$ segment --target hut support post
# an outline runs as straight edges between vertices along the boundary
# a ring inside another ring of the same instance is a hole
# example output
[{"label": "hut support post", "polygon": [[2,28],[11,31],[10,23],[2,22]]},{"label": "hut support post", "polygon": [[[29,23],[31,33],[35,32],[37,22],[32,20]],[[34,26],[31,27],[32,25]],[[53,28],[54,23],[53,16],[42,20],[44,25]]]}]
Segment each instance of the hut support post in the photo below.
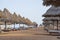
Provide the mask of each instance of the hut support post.
[{"label": "hut support post", "polygon": [[54,20],[53,22],[53,30],[54,28]]},{"label": "hut support post", "polygon": [[5,31],[7,29],[6,20],[5,22]]},{"label": "hut support post", "polygon": [[58,29],[58,19],[57,21],[57,31]]},{"label": "hut support post", "polygon": [[0,34],[2,32],[1,29],[1,24],[0,27]]}]

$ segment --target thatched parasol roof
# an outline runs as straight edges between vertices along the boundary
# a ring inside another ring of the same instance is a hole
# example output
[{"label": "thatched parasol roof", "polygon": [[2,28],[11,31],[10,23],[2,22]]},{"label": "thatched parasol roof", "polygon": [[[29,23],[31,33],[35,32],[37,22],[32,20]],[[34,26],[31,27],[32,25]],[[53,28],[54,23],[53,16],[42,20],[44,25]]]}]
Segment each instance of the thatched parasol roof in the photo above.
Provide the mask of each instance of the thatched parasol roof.
[{"label": "thatched parasol roof", "polygon": [[20,24],[23,24],[23,21],[21,16],[19,15],[18,14],[18,19]]},{"label": "thatched parasol roof", "polygon": [[27,18],[26,17],[26,21],[28,25],[32,25],[32,21]]},{"label": "thatched parasol roof", "polygon": [[0,19],[2,16],[2,11],[0,9]]},{"label": "thatched parasol roof", "polygon": [[4,15],[6,20],[11,21],[12,21],[12,15],[9,11],[8,9],[4,8],[3,12],[3,16]]},{"label": "thatched parasol roof", "polygon": [[60,0],[43,0],[43,5],[50,6],[48,5],[60,6]]},{"label": "thatched parasol roof", "polygon": [[7,22],[9,22],[9,21],[3,11],[0,10],[0,24],[4,24],[5,20]]},{"label": "thatched parasol roof", "polygon": [[4,24],[3,20],[4,22],[4,17],[6,16],[4,16],[2,11],[0,9],[0,24]]},{"label": "thatched parasol roof", "polygon": [[25,17],[22,17],[23,24],[27,24],[26,21]]},{"label": "thatched parasol roof", "polygon": [[3,15],[3,11],[0,10],[0,18],[4,18],[6,16]]},{"label": "thatched parasol roof", "polygon": [[49,8],[45,14],[42,15],[45,17],[50,17],[53,16],[51,17],[55,16],[56,18],[56,16],[60,17],[60,7],[56,7],[52,6],[53,7]]},{"label": "thatched parasol roof", "polygon": [[14,23],[18,23],[19,22],[17,14],[14,12],[14,14],[12,16],[13,20],[12,18],[13,22]]},{"label": "thatched parasol roof", "polygon": [[37,25],[37,23],[35,22],[33,22],[33,25]]}]

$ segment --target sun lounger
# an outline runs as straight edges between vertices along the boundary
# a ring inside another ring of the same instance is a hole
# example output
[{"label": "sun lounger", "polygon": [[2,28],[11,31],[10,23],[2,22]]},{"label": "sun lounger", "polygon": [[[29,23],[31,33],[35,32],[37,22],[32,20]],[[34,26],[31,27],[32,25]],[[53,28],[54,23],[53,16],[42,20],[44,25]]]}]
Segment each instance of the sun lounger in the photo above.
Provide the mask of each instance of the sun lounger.
[{"label": "sun lounger", "polygon": [[60,33],[60,30],[48,30],[48,32],[55,33]]},{"label": "sun lounger", "polygon": [[12,30],[10,30],[1,30],[4,32],[8,32]]},{"label": "sun lounger", "polygon": [[53,35],[60,35],[60,30],[48,30],[49,33]]}]

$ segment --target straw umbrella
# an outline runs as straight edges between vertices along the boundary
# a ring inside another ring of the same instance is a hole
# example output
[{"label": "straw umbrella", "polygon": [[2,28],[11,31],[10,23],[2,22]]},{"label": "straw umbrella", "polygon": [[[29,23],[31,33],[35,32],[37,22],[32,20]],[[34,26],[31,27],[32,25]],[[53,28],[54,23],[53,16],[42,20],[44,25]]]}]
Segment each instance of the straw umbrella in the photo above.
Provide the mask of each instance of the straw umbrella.
[{"label": "straw umbrella", "polygon": [[19,15],[18,14],[19,26],[20,28],[20,24],[24,24],[24,22],[21,16]]},{"label": "straw umbrella", "polygon": [[34,27],[37,27],[39,25],[35,22],[33,22]]},{"label": "straw umbrella", "polygon": [[25,17],[22,17],[23,24],[27,24],[26,21]]},{"label": "straw umbrella", "polygon": [[27,18],[26,17],[26,21],[27,25],[32,25],[32,21]]},{"label": "straw umbrella", "polygon": [[19,22],[18,17],[14,11],[14,14],[12,15],[13,17],[12,16],[13,20],[12,18],[13,22],[12,22],[14,25],[14,31],[15,29],[15,24],[17,24]]},{"label": "straw umbrella", "polygon": [[[2,18],[4,18],[3,13],[0,9],[0,22],[1,22],[2,22]],[[0,27],[0,34],[1,32],[1,26]],[[0,24],[3,24],[1,23]]]},{"label": "straw umbrella", "polygon": [[60,0],[43,0],[43,5],[50,6],[48,5],[60,6]]},{"label": "straw umbrella", "polygon": [[[47,12],[42,16],[48,18],[46,17],[50,18],[48,17],[52,17],[56,18],[54,17],[60,18],[60,7],[56,7],[53,6],[47,10]],[[57,31],[58,29],[58,22],[59,20],[58,19],[54,19],[53,21],[57,21]]]},{"label": "straw umbrella", "polygon": [[22,23],[23,21],[22,25],[23,23],[23,27],[24,29],[24,24],[27,24],[25,17],[22,17]]},{"label": "straw umbrella", "polygon": [[10,25],[12,20],[10,19],[12,19],[12,15],[9,11],[8,9],[4,8],[3,13],[4,17],[5,16],[4,20],[5,24],[5,30],[7,30],[7,25],[6,27],[7,23],[7,21]]}]

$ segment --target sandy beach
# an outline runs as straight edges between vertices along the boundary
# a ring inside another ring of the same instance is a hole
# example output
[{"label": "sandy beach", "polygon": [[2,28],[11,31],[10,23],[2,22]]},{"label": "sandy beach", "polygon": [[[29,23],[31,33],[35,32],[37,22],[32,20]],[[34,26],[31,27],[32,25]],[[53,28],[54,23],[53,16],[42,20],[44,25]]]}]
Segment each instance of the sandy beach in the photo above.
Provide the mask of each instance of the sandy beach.
[{"label": "sandy beach", "polygon": [[1,34],[0,35],[0,40],[60,40],[60,39],[57,39],[57,36],[48,35],[50,34],[43,30],[43,27],[38,27],[40,28],[36,28],[25,30],[16,31],[4,32]]}]

